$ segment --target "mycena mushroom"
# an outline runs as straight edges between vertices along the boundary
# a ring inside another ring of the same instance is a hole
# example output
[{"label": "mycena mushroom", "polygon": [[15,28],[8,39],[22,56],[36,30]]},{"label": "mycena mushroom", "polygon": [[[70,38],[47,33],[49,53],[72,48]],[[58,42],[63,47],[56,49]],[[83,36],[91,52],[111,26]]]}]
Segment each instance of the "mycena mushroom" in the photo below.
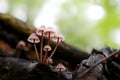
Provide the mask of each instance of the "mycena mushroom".
[{"label": "mycena mushroom", "polygon": [[61,63],[57,64],[57,66],[55,68],[56,71],[61,72],[66,71],[68,69]]},{"label": "mycena mushroom", "polygon": [[56,32],[52,29],[54,28],[48,27],[45,32],[44,34],[47,36],[48,36],[48,40],[47,45],[49,45],[50,41],[50,37]]},{"label": "mycena mushroom", "polygon": [[51,51],[52,50],[50,45],[45,45],[43,51],[44,49],[45,53],[43,60],[43,63],[45,63],[48,53],[48,51]]},{"label": "mycena mushroom", "polygon": [[31,33],[27,40],[32,43],[33,43],[35,50],[37,60],[39,63],[39,57],[36,45],[35,44],[35,43],[39,43],[40,41],[36,33],[32,33],[32,35]]},{"label": "mycena mushroom", "polygon": [[40,63],[42,63],[42,55],[43,57],[42,53],[43,43],[43,39],[44,33],[46,29],[45,26],[42,25],[39,29],[36,30],[36,33],[40,36],[41,36],[40,42],[41,40],[40,45]]},{"label": "mycena mushroom", "polygon": [[[16,54],[16,57],[19,57],[24,54],[23,52],[27,50],[26,43],[22,40],[20,40],[17,44],[16,49],[18,54]],[[21,53],[22,53],[22,54],[21,55]]]},{"label": "mycena mushroom", "polygon": [[24,46],[26,46],[25,42],[22,40],[18,42],[16,48],[21,48],[19,49],[24,48]]},{"label": "mycena mushroom", "polygon": [[47,61],[49,61],[46,63],[51,64],[53,63],[53,61],[50,57]]},{"label": "mycena mushroom", "polygon": [[[53,29],[54,28],[48,27],[44,33],[48,38],[47,46],[51,46],[49,45],[50,43],[50,41],[51,35],[52,37],[55,32]],[[48,50],[45,51],[44,60],[44,64],[45,62],[48,54]]]},{"label": "mycena mushroom", "polygon": [[62,34],[58,33],[56,33],[53,38],[54,41],[57,41],[57,43],[54,49],[49,57],[49,58],[53,58],[52,57],[54,54],[60,42],[64,40],[64,36]]},{"label": "mycena mushroom", "polygon": [[60,76],[60,73],[66,71],[68,69],[61,63],[57,64],[57,66],[55,68],[56,71],[59,72],[58,77]]}]

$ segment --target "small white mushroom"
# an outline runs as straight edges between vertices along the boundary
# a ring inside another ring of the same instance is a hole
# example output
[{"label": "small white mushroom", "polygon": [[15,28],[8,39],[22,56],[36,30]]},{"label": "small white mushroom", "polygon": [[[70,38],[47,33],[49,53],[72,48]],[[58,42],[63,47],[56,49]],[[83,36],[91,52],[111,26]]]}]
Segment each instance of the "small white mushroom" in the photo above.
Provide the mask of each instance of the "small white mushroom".
[{"label": "small white mushroom", "polygon": [[54,49],[49,57],[50,57],[51,59],[54,54],[60,42],[64,40],[64,36],[62,35],[63,34],[58,33],[54,34],[54,35],[53,39],[57,41],[57,43]]},{"label": "small white mushroom", "polygon": [[46,60],[46,64],[52,64],[53,62],[54,61],[50,58],[47,58]]},{"label": "small white mushroom", "polygon": [[41,27],[36,30],[36,32],[38,35],[43,36],[43,34],[46,30],[46,28],[43,24]]},{"label": "small white mushroom", "polygon": [[25,42],[22,40],[20,40],[17,44],[16,48],[24,48],[24,46],[26,46]]},{"label": "small white mushroom", "polygon": [[60,33],[55,33],[53,37],[52,36],[52,40],[58,43],[59,42],[64,41],[64,36]]},{"label": "small white mushroom", "polygon": [[65,66],[61,63],[57,64],[57,66],[55,68],[56,71],[61,72],[62,72],[67,70]]},{"label": "small white mushroom", "polygon": [[42,53],[43,43],[43,38],[44,34],[42,33],[44,33],[46,29],[45,26],[42,25],[39,29],[36,30],[36,33],[41,36],[40,49],[40,63],[42,63],[42,55],[43,57]]},{"label": "small white mushroom", "polygon": [[52,49],[50,45],[45,45],[43,49],[45,51],[51,51]]},{"label": "small white mushroom", "polygon": [[44,34],[48,36],[48,41],[47,45],[49,45],[50,39],[51,35],[52,37],[55,32],[53,28],[49,27],[48,27],[44,33]]},{"label": "small white mushroom", "polygon": [[35,43],[39,43],[40,41],[37,35],[35,34],[37,33],[34,33],[30,34],[30,35],[27,40],[32,43],[33,43],[34,46],[37,59],[37,61],[39,61],[39,57],[36,45],[35,44]]},{"label": "small white mushroom", "polygon": [[48,51],[51,51],[52,50],[50,45],[45,45],[43,51],[44,49],[45,53],[43,60],[43,62],[44,64],[46,60],[48,55]]},{"label": "small white mushroom", "polygon": [[36,33],[32,33],[32,35],[31,33],[27,40],[32,43],[39,43],[40,41]]}]

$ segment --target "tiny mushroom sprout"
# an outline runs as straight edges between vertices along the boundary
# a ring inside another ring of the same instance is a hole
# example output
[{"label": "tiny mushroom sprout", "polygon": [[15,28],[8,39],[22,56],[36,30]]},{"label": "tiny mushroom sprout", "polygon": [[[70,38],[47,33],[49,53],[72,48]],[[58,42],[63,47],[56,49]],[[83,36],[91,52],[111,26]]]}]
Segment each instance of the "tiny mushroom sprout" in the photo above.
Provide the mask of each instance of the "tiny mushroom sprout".
[{"label": "tiny mushroom sprout", "polygon": [[32,43],[33,43],[35,49],[37,61],[39,61],[39,57],[36,45],[35,44],[35,43],[39,43],[40,41],[36,33],[32,33],[32,35],[31,33],[27,40]]},{"label": "tiny mushroom sprout", "polygon": [[16,48],[23,49],[26,45],[26,43],[22,40],[20,40],[17,44]]},{"label": "tiny mushroom sprout", "polygon": [[58,33],[56,33],[53,38],[53,40],[57,41],[57,43],[54,49],[49,57],[49,58],[53,58],[52,57],[54,54],[60,42],[64,40],[64,36],[62,34]]},{"label": "tiny mushroom sprout", "polygon": [[68,69],[61,63],[57,64],[57,66],[55,68],[56,71],[61,72],[66,71]]},{"label": "tiny mushroom sprout", "polygon": [[22,52],[23,55],[23,51],[27,50],[26,47],[26,43],[22,40],[21,40],[17,43],[16,48],[17,52],[16,57],[18,57],[19,58]]},{"label": "tiny mushroom sprout", "polygon": [[41,40],[40,45],[40,63],[42,63],[42,55],[43,57],[42,53],[43,43],[43,39],[44,33],[46,29],[44,25],[43,25],[38,29],[37,28],[36,32],[40,37],[41,35],[41,39],[40,42]]},{"label": "tiny mushroom sprout", "polygon": [[44,47],[44,51],[51,51],[52,50],[50,46],[49,45],[45,45]]},{"label": "tiny mushroom sprout", "polygon": [[48,51],[51,51],[52,50],[50,45],[45,45],[43,51],[44,49],[45,53],[43,60],[43,62],[44,64],[48,55]]},{"label": "tiny mushroom sprout", "polygon": [[46,63],[48,64],[52,64],[53,62],[53,60],[51,58],[47,58]]},{"label": "tiny mushroom sprout", "polygon": [[45,35],[49,36],[48,37],[48,41],[47,45],[49,45],[50,41],[50,37],[54,35],[53,34],[56,32],[52,29],[54,28],[48,27],[45,32]]}]

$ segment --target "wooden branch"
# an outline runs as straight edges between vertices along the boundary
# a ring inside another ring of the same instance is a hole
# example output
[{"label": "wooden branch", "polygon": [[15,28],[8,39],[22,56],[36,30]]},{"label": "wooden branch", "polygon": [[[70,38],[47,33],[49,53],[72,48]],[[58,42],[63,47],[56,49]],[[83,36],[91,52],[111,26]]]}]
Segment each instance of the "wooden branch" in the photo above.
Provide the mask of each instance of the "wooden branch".
[{"label": "wooden branch", "polygon": [[[27,39],[29,35],[33,32],[35,32],[36,29],[31,26],[20,20],[15,18],[12,16],[5,14],[0,14],[0,36],[3,36],[0,39],[5,41],[7,43],[14,49],[16,50],[16,46],[19,41],[22,40],[26,42],[27,44],[31,45],[31,44],[27,42]],[[63,60],[67,61],[70,65],[70,67],[75,68],[76,64],[80,63],[80,61],[86,58],[88,58],[88,54],[87,53],[72,46],[64,42],[60,44],[56,52],[55,51],[55,55],[53,56],[54,58],[59,60]],[[32,55],[29,53],[34,52],[34,48],[33,50],[31,47],[29,52],[28,50],[26,54],[30,56]],[[53,46],[51,47],[55,47],[55,44],[57,44],[51,41],[50,44],[51,45]],[[44,37],[44,43],[46,43],[46,39]],[[34,57],[33,55],[32,57]]]},{"label": "wooden branch", "polygon": [[[20,79],[17,78],[18,76],[21,77],[21,80],[28,80],[32,80],[37,79],[35,80],[42,78],[41,80],[46,80],[45,79],[46,77],[46,75],[42,73],[41,75],[38,70],[43,70],[43,68],[48,75],[48,79],[46,79],[47,80],[49,80],[50,77],[51,79],[51,76],[55,78],[54,80],[58,80],[57,76],[56,78],[57,73],[55,73],[46,67],[44,66],[41,67],[40,65],[36,66],[34,66],[34,69],[30,68],[27,68],[27,69],[32,71],[26,73],[26,65],[27,67],[31,64],[34,59],[36,59],[34,51],[32,44],[31,44],[28,42],[27,41],[28,36],[36,30],[33,26],[31,26],[20,20],[15,18],[14,17],[7,14],[4,14],[0,13],[0,80],[7,80],[11,78],[15,78],[10,80],[20,80]],[[54,60],[63,60],[69,63],[69,69],[70,67],[73,71],[75,69],[76,65],[82,61],[82,60],[87,58],[89,57],[88,53],[85,52],[76,48],[71,45],[67,44],[66,42],[62,42],[58,47],[56,53],[55,51],[55,55],[53,57]],[[119,66],[120,60],[120,54],[118,58],[112,59],[113,61],[107,64],[108,72],[107,70],[105,75],[107,76],[108,80],[115,79],[120,79],[119,74],[120,76],[119,70],[120,72],[120,64]],[[26,44],[26,46],[19,48],[17,48],[17,45],[19,41],[20,41],[23,40]],[[51,41],[50,40],[50,44],[52,48],[54,48],[56,44],[55,42]],[[47,42],[47,40],[44,36],[44,46]],[[12,56],[13,58],[5,57],[7,56]],[[60,80],[64,80],[62,76]],[[37,48],[38,47],[41,45],[37,44]],[[49,75],[49,72],[52,73],[52,75]],[[25,79],[26,76],[30,76]],[[23,73],[25,74],[21,75],[19,75]],[[20,72],[18,71],[16,70],[20,70]],[[18,72],[16,75],[16,71]],[[49,55],[51,53],[50,51]],[[14,58],[15,56],[17,58]],[[19,68],[19,69],[16,68],[20,67]],[[111,72],[110,73],[110,74],[107,73]],[[25,72],[24,70],[25,67]],[[48,71],[45,70],[47,69]],[[13,73],[15,74],[12,74]],[[10,75],[11,74],[13,75]]]},{"label": "wooden branch", "polygon": [[30,61],[22,59],[15,58],[11,57],[0,57],[0,65],[1,63],[0,68],[0,80],[50,80],[48,79],[57,80],[68,80],[63,76],[61,76],[57,77],[58,73],[53,71],[47,66],[42,64],[38,64],[38,63],[34,61]]}]

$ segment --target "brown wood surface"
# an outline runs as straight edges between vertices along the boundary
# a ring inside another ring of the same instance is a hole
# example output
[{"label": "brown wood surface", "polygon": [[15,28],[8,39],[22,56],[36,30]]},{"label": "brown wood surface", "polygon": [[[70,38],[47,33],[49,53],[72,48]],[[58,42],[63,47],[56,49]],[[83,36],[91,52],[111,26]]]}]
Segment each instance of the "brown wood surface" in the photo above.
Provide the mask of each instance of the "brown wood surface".
[{"label": "brown wood surface", "polygon": [[[14,17],[7,14],[4,14],[0,13],[0,38],[1,42],[3,42],[9,46],[10,49],[9,53],[7,50],[9,48],[4,48],[4,50],[2,51],[4,51],[9,54],[10,54],[10,52],[11,50],[11,55],[12,53],[14,54],[18,54],[16,48],[17,43],[21,40],[25,41],[25,42],[27,45],[29,49],[27,51],[26,50],[24,54],[27,55],[28,60],[29,59],[33,59],[35,58],[33,52],[34,54],[34,50],[33,46],[32,48],[28,46],[32,46],[32,44],[28,43],[27,40],[28,36],[33,32],[35,32],[36,29],[24,22],[18,19],[14,18]],[[88,54],[85,52],[70,45],[65,42],[62,42],[59,46],[53,57],[54,58],[58,60],[63,60],[67,61],[72,68],[76,66],[76,64],[80,63],[80,61],[88,57]],[[56,43],[55,43],[51,41],[50,44],[52,47],[53,48],[54,48]],[[44,44],[46,43],[46,39],[44,37]],[[39,49],[39,45],[37,44],[38,49]],[[1,51],[2,49],[4,47],[1,47]]]}]

